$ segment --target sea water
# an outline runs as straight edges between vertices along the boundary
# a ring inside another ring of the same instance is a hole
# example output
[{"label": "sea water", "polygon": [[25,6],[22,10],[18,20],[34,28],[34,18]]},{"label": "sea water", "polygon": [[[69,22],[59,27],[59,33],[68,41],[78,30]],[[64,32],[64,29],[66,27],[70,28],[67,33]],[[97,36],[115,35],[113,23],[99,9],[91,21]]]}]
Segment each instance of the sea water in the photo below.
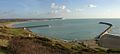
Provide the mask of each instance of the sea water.
[{"label": "sea water", "polygon": [[107,22],[113,24],[113,27],[111,31],[111,34],[120,34],[120,19],[67,19],[63,20],[44,20],[46,21],[42,20],[36,20],[28,22],[18,24],[14,25],[17,27],[24,26],[30,26],[45,25],[49,25],[49,27],[41,27],[29,28],[31,31],[35,33],[46,37],[59,39],[70,40],[85,40],[94,39],[96,37],[108,27],[108,26],[103,24],[99,24],[99,22]]}]

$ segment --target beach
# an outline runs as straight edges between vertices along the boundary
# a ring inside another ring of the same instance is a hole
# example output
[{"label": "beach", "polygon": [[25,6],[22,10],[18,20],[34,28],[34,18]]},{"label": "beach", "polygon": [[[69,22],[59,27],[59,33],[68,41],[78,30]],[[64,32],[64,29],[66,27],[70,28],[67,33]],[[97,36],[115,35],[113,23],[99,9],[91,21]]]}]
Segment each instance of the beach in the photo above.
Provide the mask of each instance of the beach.
[{"label": "beach", "polygon": [[[74,42],[75,43],[76,42],[76,43],[81,43],[87,46],[87,47],[90,47],[90,48],[96,48],[105,44],[102,44],[98,46],[98,43],[96,42],[95,39],[88,39],[88,40],[71,40],[71,41],[68,40],[68,42]],[[21,23],[29,22],[29,21],[25,21],[24,22],[22,21],[22,22],[11,22],[11,23],[6,24],[7,27],[16,28],[13,25],[15,25],[15,24],[20,24]],[[41,35],[41,34],[38,34],[36,33],[38,35]],[[101,42],[103,38],[99,42]],[[64,38],[63,40],[65,40]],[[48,35],[49,36],[49,35]],[[50,38],[50,37],[49,37]],[[58,39],[58,38],[57,38]],[[107,44],[107,43],[106,44]]]},{"label": "beach", "polygon": [[30,22],[28,21],[23,21],[19,22],[11,22],[4,25],[11,28],[15,28],[15,26],[14,25],[22,23]]},{"label": "beach", "polygon": [[[96,50],[92,50],[96,48],[94,44],[95,42],[93,40],[89,41],[91,40],[79,41],[74,41],[74,40],[70,42],[71,41],[66,42],[63,40],[55,39],[57,40],[53,39],[44,37],[36,35],[33,33],[26,30],[15,28],[17,29],[12,29],[15,27],[11,26],[17,23],[16,21],[15,23],[13,22],[5,25],[9,26],[7,27],[3,27],[5,26],[1,27],[1,29],[0,40],[5,40],[4,42],[6,43],[1,45],[0,46],[5,48],[1,48],[3,49],[9,47],[10,47],[9,50],[13,51],[10,53],[16,53],[14,54],[19,53],[23,53],[23,51],[26,53],[35,52],[36,54],[36,52],[41,54],[40,52],[43,54],[49,52],[51,54],[55,54],[53,53],[57,54],[55,53],[70,54],[70,53],[79,54],[79,49],[81,53],[80,54],[83,53],[81,54],[88,53],[106,53],[104,52],[96,52]],[[34,51],[34,47],[33,47],[34,45],[36,50]],[[19,46],[21,46],[22,44],[22,47],[19,48]],[[43,49],[43,51],[47,51],[45,52],[42,52],[42,51]],[[5,42],[5,41],[9,41],[10,42]],[[84,51],[84,49],[86,50],[88,51]],[[8,43],[7,44],[7,45],[4,44]],[[55,50],[56,48],[57,50],[57,51]],[[28,35],[30,34],[31,36]],[[26,49],[28,50],[23,50]],[[2,42],[4,41],[0,41]],[[42,49],[41,51],[41,49],[42,47]],[[50,48],[51,50],[49,50]],[[50,51],[52,50],[52,52]],[[78,52],[76,52],[77,50]],[[32,50],[29,50],[30,49]]]},{"label": "beach", "polygon": [[[92,48],[96,48],[99,47],[96,43],[95,39],[91,39],[89,40],[73,40],[69,41],[68,39],[68,42],[81,43],[87,46],[88,47]],[[6,26],[12,28],[16,28],[12,25],[23,23],[28,22],[30,21],[26,21],[22,22],[13,22],[6,24]],[[39,35],[41,34],[36,34]],[[53,39],[54,39],[54,38],[53,37]],[[59,38],[59,40],[60,40],[60,39]]]},{"label": "beach", "polygon": [[5,25],[8,27],[13,28],[13,25],[18,24],[18,22],[12,22]]},{"label": "beach", "polygon": [[[101,47],[105,47],[105,48],[120,48],[119,45],[120,45],[120,43],[118,42],[119,40],[118,39],[119,39],[119,36],[117,40],[114,35],[105,35],[101,37],[101,39],[99,41],[96,42],[95,39],[89,39],[89,40],[76,40],[76,41],[75,40],[72,40],[71,42],[76,42],[77,41],[77,43],[82,43],[87,46],[92,48],[96,48],[98,47],[101,46]],[[25,22],[29,22],[29,21],[25,21],[24,22],[22,21],[22,22],[11,22],[11,23],[6,24],[7,27],[16,28],[13,25],[15,25],[15,24],[25,23]],[[113,43],[116,42],[116,44],[113,45],[111,43]],[[38,35],[41,35],[41,34],[38,34]],[[68,40],[68,41],[70,41]],[[103,30],[104,31],[104,30]],[[36,33],[37,34],[37,33]],[[49,35],[48,35],[49,36]],[[50,38],[50,37],[49,37]],[[64,40],[64,39],[63,40]],[[98,45],[99,45],[99,46]]]}]

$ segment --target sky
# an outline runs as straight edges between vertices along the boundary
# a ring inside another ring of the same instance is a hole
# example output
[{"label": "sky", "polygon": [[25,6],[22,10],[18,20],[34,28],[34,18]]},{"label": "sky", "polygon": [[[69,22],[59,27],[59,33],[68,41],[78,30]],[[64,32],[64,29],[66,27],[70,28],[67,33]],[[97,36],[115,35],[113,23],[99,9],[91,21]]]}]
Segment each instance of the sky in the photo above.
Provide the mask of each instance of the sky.
[{"label": "sky", "polygon": [[120,0],[0,0],[0,18],[50,18],[63,17],[67,19],[71,19],[78,18],[78,19],[85,18],[120,18]]}]

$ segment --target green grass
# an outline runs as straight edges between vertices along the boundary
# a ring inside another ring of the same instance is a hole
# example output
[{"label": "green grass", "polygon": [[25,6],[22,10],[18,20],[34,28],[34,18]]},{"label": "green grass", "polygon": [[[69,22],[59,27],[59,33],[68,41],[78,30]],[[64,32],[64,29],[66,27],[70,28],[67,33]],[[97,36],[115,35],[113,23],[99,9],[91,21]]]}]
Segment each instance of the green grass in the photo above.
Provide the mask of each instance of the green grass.
[{"label": "green grass", "polygon": [[8,29],[8,32],[13,35],[18,36],[26,36],[27,34],[27,36],[31,33],[27,31],[22,29]]},{"label": "green grass", "polygon": [[0,54],[7,54],[6,50],[4,50],[0,49]]},{"label": "green grass", "polygon": [[9,54],[10,52],[6,49],[4,49],[0,48],[0,54]]},{"label": "green grass", "polygon": [[0,33],[1,35],[10,36],[25,36],[26,37],[27,36],[28,37],[30,33],[33,37],[35,35],[31,32],[26,30],[13,28],[9,28],[5,27],[7,28],[0,28]]}]

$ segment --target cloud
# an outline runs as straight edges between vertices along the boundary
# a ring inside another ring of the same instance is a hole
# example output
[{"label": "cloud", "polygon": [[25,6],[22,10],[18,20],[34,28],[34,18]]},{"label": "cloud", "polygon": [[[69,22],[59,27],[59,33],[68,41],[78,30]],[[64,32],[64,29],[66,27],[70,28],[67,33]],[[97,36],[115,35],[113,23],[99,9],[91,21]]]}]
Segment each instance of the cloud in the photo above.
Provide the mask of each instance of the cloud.
[{"label": "cloud", "polygon": [[71,12],[73,12],[68,8],[66,7],[68,6],[59,4],[53,3],[52,2],[50,6],[51,10],[51,14],[49,14],[53,16],[51,17],[56,16],[63,16]]},{"label": "cloud", "polygon": [[65,6],[67,5],[59,5],[55,3],[51,3],[51,6],[49,6],[53,9],[60,9],[58,10],[63,9],[61,10],[69,9]]},{"label": "cloud", "polygon": [[53,9],[57,9],[58,7],[59,6],[55,3],[52,3],[50,7]]},{"label": "cloud", "polygon": [[52,10],[51,13],[54,14],[58,13],[58,10]]},{"label": "cloud", "polygon": [[70,9],[66,9],[67,12],[71,12],[71,10]]},{"label": "cloud", "polygon": [[84,10],[80,8],[79,8],[75,10],[79,12],[82,11]]},{"label": "cloud", "polygon": [[63,5],[58,8],[65,9],[66,9],[66,6],[64,5]]},{"label": "cloud", "polygon": [[93,4],[89,4],[88,7],[93,8],[97,7],[97,6]]},{"label": "cloud", "polygon": [[55,7],[55,3],[52,3],[51,6],[51,8],[54,8]]}]

